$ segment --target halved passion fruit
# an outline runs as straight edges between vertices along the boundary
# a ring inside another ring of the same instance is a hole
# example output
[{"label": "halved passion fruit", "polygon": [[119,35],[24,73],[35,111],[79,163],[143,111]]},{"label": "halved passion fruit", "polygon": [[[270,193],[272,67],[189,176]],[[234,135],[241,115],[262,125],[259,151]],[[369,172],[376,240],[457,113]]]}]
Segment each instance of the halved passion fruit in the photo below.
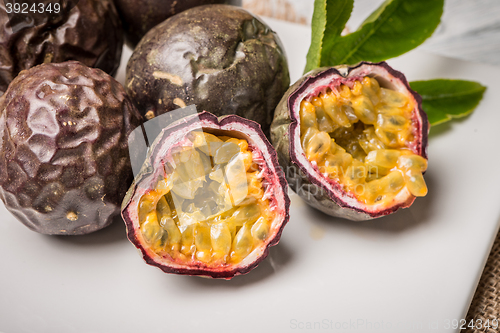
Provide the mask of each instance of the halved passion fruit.
[{"label": "halved passion fruit", "polygon": [[218,117],[206,112],[186,118],[163,130],[150,148],[147,159],[125,199],[122,208],[122,215],[127,226],[129,240],[141,251],[146,262],[170,273],[207,276],[217,278],[228,278],[248,272],[267,256],[269,247],[278,243],[282,230],[288,219],[289,199],[287,195],[287,183],[281,172],[275,151],[265,137],[258,124],[237,116]]},{"label": "halved passion fruit", "polygon": [[309,204],[328,214],[353,220],[364,220],[383,216],[410,206],[417,196],[426,196],[427,188],[422,175],[427,168],[427,147],[428,123],[426,115],[420,106],[421,97],[411,90],[403,74],[389,67],[385,62],[371,63],[364,62],[352,67],[322,68],[309,73],[291,87],[285,95],[277,108],[271,129],[271,139],[279,154],[280,162],[286,169],[287,179],[291,188]]}]

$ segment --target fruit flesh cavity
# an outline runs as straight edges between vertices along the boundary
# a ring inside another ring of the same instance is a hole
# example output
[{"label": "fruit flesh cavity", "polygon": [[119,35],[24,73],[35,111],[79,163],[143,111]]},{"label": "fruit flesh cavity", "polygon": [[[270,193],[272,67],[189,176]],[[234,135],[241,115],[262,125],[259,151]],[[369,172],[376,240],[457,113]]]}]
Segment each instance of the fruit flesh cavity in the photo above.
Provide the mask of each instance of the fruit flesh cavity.
[{"label": "fruit flesh cavity", "polygon": [[411,150],[411,143],[414,139],[412,123],[414,103],[402,93],[380,86],[376,79],[367,76],[345,82],[302,100],[300,105],[301,145],[308,160],[326,177],[333,183],[339,184],[351,195],[361,202],[368,205],[380,204],[390,206],[396,196],[405,188],[414,196],[426,196],[427,190],[422,174],[427,168],[427,160]]},{"label": "fruit flesh cavity", "polygon": [[182,143],[171,149],[164,166],[165,172],[154,188],[144,194],[139,201],[138,208],[141,234],[146,244],[158,255],[183,264],[190,261],[199,266],[212,267],[228,264],[237,264],[269,237],[271,224],[274,219],[274,212],[270,200],[265,197],[265,184],[262,179],[259,164],[246,140],[215,135],[201,131],[192,131]]}]

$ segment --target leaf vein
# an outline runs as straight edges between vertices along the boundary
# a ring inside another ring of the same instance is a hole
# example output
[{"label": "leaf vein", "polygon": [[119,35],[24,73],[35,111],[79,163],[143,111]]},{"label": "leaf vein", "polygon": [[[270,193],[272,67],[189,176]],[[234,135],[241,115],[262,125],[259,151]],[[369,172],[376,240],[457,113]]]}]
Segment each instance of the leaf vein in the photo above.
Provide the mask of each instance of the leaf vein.
[{"label": "leaf vein", "polygon": [[[359,50],[359,49],[380,27],[382,25],[386,22],[401,4],[401,2],[395,4],[393,9],[386,17],[379,21],[379,23],[374,25],[373,29],[370,29],[369,33],[362,39],[361,39],[360,43],[359,43],[342,59],[341,64],[347,63],[347,61],[353,54]],[[363,31],[361,30],[363,29],[359,30],[357,31]]]},{"label": "leaf vein", "polygon": [[479,89],[468,91],[470,92],[451,93],[443,94],[436,96],[430,96],[422,95],[423,100],[428,101],[432,101],[436,100],[452,98],[461,97],[465,97],[478,94],[483,92],[486,90],[483,88],[479,88]]}]

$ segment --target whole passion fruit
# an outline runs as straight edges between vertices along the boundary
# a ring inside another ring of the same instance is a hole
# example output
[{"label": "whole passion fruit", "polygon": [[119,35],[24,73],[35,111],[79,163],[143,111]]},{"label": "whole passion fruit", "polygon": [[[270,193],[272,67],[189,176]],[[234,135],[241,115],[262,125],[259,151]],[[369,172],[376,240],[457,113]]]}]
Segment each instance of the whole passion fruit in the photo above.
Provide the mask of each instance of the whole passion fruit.
[{"label": "whole passion fruit", "polygon": [[290,187],[310,205],[330,215],[355,220],[365,220],[380,217],[410,206],[417,196],[426,196],[427,188],[422,174],[427,168],[427,139],[429,127],[426,114],[422,109],[420,96],[411,90],[403,74],[389,67],[385,62],[377,63],[363,62],[353,67],[320,68],[307,74],[290,88],[278,106],[271,129],[271,137],[287,176]]},{"label": "whole passion fruit", "polygon": [[56,64],[43,64],[22,72],[16,77],[0,100],[1,115],[0,120],[0,197],[9,211],[31,229],[44,234],[70,235],[87,234],[109,225],[115,215],[119,214],[121,202],[133,178],[127,144],[128,135],[140,122],[140,115],[128,98],[122,86],[109,75],[98,69],[89,68],[75,61]]},{"label": "whole passion fruit", "polygon": [[[44,63],[57,63],[72,60],[77,60],[88,66],[99,68],[112,75],[117,71],[119,65],[123,43],[123,34],[121,24],[112,0],[40,0],[35,2],[31,1],[0,1],[0,93],[4,92],[9,84],[20,71]],[[29,4],[28,9],[24,7]]]},{"label": "whole passion fruit", "polygon": [[274,109],[289,86],[289,74],[286,58],[278,36],[264,23],[248,12],[238,7],[226,5],[209,5],[192,8],[170,18],[149,31],[139,44],[132,55],[127,66],[126,89],[139,110],[148,120],[155,116],[187,105],[196,104],[198,109],[207,110],[218,116],[236,114],[259,123],[266,135],[273,117]]},{"label": "whole passion fruit", "polygon": [[267,256],[269,247],[278,243],[283,229],[289,218],[289,199],[287,195],[287,184],[278,163],[276,153],[256,123],[234,115],[219,118],[207,112],[203,112],[198,115],[187,117],[162,131],[150,148],[146,161],[123,202],[122,215],[127,227],[128,238],[141,252],[146,262],[169,273],[196,275],[230,279],[234,276],[247,273]]},{"label": "whole passion fruit", "polygon": [[124,28],[126,40],[129,45],[134,48],[144,35],[155,26],[168,18],[192,7],[203,5],[220,3],[228,3],[224,0],[115,0],[115,4],[122,20]]}]

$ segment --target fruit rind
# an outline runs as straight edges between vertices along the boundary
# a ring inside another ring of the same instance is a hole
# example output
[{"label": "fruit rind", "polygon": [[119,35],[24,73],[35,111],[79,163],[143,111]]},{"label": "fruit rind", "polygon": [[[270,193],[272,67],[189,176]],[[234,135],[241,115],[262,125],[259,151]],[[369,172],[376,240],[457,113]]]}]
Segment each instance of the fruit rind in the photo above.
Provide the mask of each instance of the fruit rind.
[{"label": "fruit rind", "polygon": [[180,1],[176,0],[155,0],[145,1],[137,0],[133,1],[127,0],[114,0],[123,23],[125,34],[127,44],[133,49],[145,34],[152,28],[170,17],[190,8],[197,6],[210,4],[227,2],[227,0],[184,0]]},{"label": "fruit rind", "polygon": [[[45,4],[47,10],[57,2],[61,5],[60,13],[43,11],[15,14],[16,21],[11,18],[4,4],[0,1],[0,91],[4,92],[9,84],[21,71],[43,63],[58,63],[73,60],[79,61],[88,66],[99,68],[111,75],[115,74],[119,67],[123,44],[123,34],[120,20],[112,0],[89,0],[67,1],[38,0],[37,4],[41,5]],[[19,29],[12,29],[13,24]]]},{"label": "fruit rind", "polygon": [[352,67],[344,66],[316,69],[306,74],[289,88],[278,105],[271,128],[271,140],[278,153],[280,163],[283,167],[290,186],[296,193],[310,205],[327,214],[355,221],[367,220],[391,214],[399,209],[411,206],[415,198],[406,192],[397,197],[398,203],[387,208],[369,210],[358,203],[356,199],[349,196],[342,190],[338,183],[334,186],[320,176],[303,154],[300,144],[300,128],[299,105],[301,100],[307,96],[316,95],[335,80],[341,81],[353,77],[361,77],[369,75],[380,77],[387,81],[386,84],[392,85],[403,91],[408,92],[417,106],[413,115],[414,126],[418,131],[415,135],[416,139],[411,149],[414,153],[427,159],[427,141],[429,127],[426,114],[421,107],[421,97],[411,89],[404,75],[400,72],[393,69],[385,62],[376,63],[362,62]]},{"label": "fruit rind", "polygon": [[[207,112],[203,112],[197,115],[187,117],[162,130],[152,145],[143,166],[126,195],[122,205],[122,216],[126,225],[128,238],[140,251],[144,260],[149,264],[157,267],[167,273],[208,276],[208,277],[229,279],[237,275],[245,274],[254,268],[268,255],[270,247],[278,243],[284,227],[288,221],[289,217],[288,211],[290,202],[287,193],[288,186],[279,166],[276,153],[263,134],[258,124],[234,115],[224,116],[219,118]],[[271,235],[266,242],[256,248],[241,263],[223,267],[207,267],[167,262],[146,245],[139,230],[138,204],[141,197],[154,187],[156,179],[163,173],[163,168],[154,168],[153,165],[162,165],[168,155],[169,149],[189,132],[201,128],[217,131],[222,131],[232,133],[243,133],[244,137],[258,147],[264,158],[265,166],[269,169],[268,176],[272,177],[271,181],[275,194],[275,200],[277,205],[276,216],[271,228]]]},{"label": "fruit rind", "polygon": [[176,15],[159,24],[148,32],[137,46],[127,65],[126,89],[142,115],[149,119],[155,116],[189,105],[196,104],[199,110],[207,110],[218,116],[236,114],[259,123],[264,133],[268,134],[274,110],[290,83],[289,72],[284,48],[277,34],[261,20],[242,8],[228,5],[207,5],[192,8]]},{"label": "fruit rind", "polygon": [[29,228],[40,233],[54,235],[77,235],[86,234],[106,227],[120,211],[120,204],[133,178],[127,144],[128,135],[141,121],[140,116],[119,83],[103,71],[87,67],[76,61],[62,63],[40,65],[21,72],[0,100],[1,111],[0,122],[0,196],[7,209]]}]

